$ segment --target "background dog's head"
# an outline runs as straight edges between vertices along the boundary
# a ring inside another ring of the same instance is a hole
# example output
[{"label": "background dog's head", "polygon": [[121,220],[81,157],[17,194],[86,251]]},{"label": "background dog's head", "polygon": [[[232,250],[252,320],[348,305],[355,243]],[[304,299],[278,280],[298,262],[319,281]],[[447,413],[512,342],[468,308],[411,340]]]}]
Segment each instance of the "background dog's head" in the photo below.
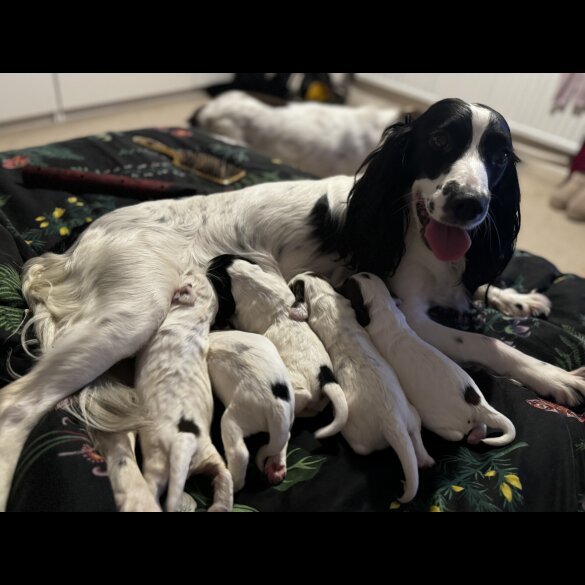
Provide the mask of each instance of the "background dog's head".
[{"label": "background dog's head", "polygon": [[362,166],[366,170],[356,183],[350,195],[346,223],[344,227],[344,251],[355,268],[386,276],[395,271],[405,251],[404,236],[410,221],[416,222],[423,240],[439,261],[454,261],[465,255],[467,259],[463,282],[471,292],[482,283],[492,282],[503,269],[512,255],[520,223],[520,194],[509,127],[502,115],[485,106],[467,103],[457,99],[446,99],[435,104],[415,120],[393,125],[385,131],[381,145],[368,157]]}]

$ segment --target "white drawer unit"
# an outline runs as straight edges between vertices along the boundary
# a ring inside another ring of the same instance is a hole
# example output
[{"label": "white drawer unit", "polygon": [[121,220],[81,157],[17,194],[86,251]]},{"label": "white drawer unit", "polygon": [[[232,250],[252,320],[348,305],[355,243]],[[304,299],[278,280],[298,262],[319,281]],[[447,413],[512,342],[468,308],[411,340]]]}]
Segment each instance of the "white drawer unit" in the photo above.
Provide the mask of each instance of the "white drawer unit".
[{"label": "white drawer unit", "polygon": [[57,102],[55,94],[54,81],[51,73],[1,73],[0,78],[0,123],[15,121],[54,114],[57,112]]}]

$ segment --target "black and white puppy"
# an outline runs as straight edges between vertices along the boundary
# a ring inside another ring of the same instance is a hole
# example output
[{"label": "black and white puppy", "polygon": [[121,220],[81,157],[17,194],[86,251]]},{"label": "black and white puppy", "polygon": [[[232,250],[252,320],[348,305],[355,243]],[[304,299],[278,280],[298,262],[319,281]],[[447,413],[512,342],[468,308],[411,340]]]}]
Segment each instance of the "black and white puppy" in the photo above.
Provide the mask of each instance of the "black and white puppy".
[{"label": "black and white puppy", "polygon": [[315,433],[316,438],[332,436],[341,430],[347,421],[347,403],[343,392],[332,373],[330,358],[320,340],[306,323],[290,318],[289,313],[295,302],[295,297],[280,274],[264,270],[257,264],[246,259],[230,255],[221,255],[211,261],[207,273],[217,293],[219,304],[216,325],[223,326],[230,324],[241,330],[265,335],[276,347],[289,372],[295,395],[295,414],[310,416],[322,410],[330,399],[336,414],[332,422]]},{"label": "black and white puppy", "polygon": [[[348,279],[339,291],[349,299],[359,322],[367,331],[377,349],[395,371],[408,398],[420,414],[423,426],[448,440],[457,441],[467,435],[469,443],[483,442],[489,445],[498,446],[509,444],[515,437],[515,427],[509,419],[490,406],[473,380],[466,372],[451,360],[417,336],[409,326],[383,281],[372,273],[360,273]],[[500,437],[486,438],[486,426],[504,431]]]},{"label": "black and white puppy", "polygon": [[307,312],[309,325],[317,334],[325,346],[333,363],[333,369],[346,395],[349,411],[347,423],[341,432],[355,452],[363,455],[391,446],[399,457],[405,475],[404,494],[398,499],[403,503],[412,500],[417,493],[419,480],[418,467],[428,467],[435,463],[424,447],[421,436],[421,419],[414,407],[408,401],[395,373],[374,346],[367,332],[358,322],[350,301],[338,294],[328,282],[317,275],[306,273],[293,278],[289,283],[299,303],[297,310],[303,309]]},{"label": "black and white puppy", "polygon": [[144,477],[153,494],[158,498],[168,483],[168,491],[165,507],[167,511],[176,511],[187,478],[190,473],[199,472],[212,476],[214,485],[214,502],[208,511],[230,511],[233,504],[233,489],[231,476],[210,438],[210,429],[213,413],[213,399],[207,364],[209,329],[217,310],[217,303],[213,289],[204,274],[186,275],[186,284],[176,292],[173,305],[159,329],[137,357],[136,372],[136,391],[147,423],[139,432],[144,458],[143,471]]},{"label": "black and white puppy", "polygon": [[226,408],[221,420],[221,432],[229,470],[233,479],[235,492],[244,486],[249,454],[243,438],[255,433],[269,432],[269,442],[258,450],[256,464],[272,484],[280,483],[286,477],[286,450],[294,417],[295,397],[287,369],[273,344],[265,336],[239,331],[218,331],[211,333],[209,341],[208,367],[214,393],[218,396]]}]

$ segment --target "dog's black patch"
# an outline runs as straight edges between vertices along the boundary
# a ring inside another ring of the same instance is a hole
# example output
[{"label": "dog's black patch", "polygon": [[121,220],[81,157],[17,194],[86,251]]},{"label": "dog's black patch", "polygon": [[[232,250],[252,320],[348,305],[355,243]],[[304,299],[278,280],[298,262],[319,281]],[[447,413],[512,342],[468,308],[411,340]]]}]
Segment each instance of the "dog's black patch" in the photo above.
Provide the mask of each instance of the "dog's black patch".
[{"label": "dog's black patch", "polygon": [[155,220],[159,223],[164,224],[168,223],[168,218],[163,216],[164,217],[157,218],[157,220]]},{"label": "dog's black patch", "polygon": [[231,279],[228,270],[235,260],[244,260],[253,264],[257,264],[255,261],[241,256],[230,254],[223,254],[214,258],[209,262],[206,274],[217,295],[218,303],[218,311],[212,327],[226,329],[229,325],[229,321],[234,314],[236,309],[235,301],[231,289]]},{"label": "dog's black patch", "polygon": [[308,222],[312,229],[314,237],[319,241],[322,251],[329,252],[336,251],[338,247],[340,230],[341,226],[339,221],[333,217],[326,194],[323,194],[316,202],[309,215]]},{"label": "dog's black patch", "polygon": [[326,384],[333,383],[337,383],[335,376],[332,371],[328,366],[321,366],[318,376],[318,380],[321,390]]},{"label": "dog's black patch", "polygon": [[466,386],[464,393],[464,398],[466,402],[474,406],[480,404],[480,397],[476,390],[470,386]]},{"label": "dog's black patch", "polygon": [[271,389],[272,392],[276,398],[289,402],[290,400],[290,393],[288,387],[283,383],[278,382],[272,384]]},{"label": "dog's black patch", "polygon": [[523,308],[524,307],[520,304],[516,303],[515,306],[517,309],[522,310]]},{"label": "dog's black patch", "polygon": [[190,433],[194,434],[196,437],[200,436],[200,430],[197,424],[190,420],[183,418],[182,417],[178,425],[178,432]]},{"label": "dog's black patch", "polygon": [[369,312],[364,303],[363,297],[359,285],[355,279],[349,277],[343,284],[338,291],[350,301],[358,322],[363,327],[367,327],[370,322],[370,317]]},{"label": "dog's black patch", "polygon": [[458,336],[454,338],[455,342],[459,344],[463,344],[464,342],[462,338]]},{"label": "dog's black patch", "polygon": [[434,201],[430,201],[429,204],[429,210],[432,214],[433,213],[435,208],[435,204]]},{"label": "dog's black patch", "polygon": [[119,460],[117,464],[119,468],[122,468],[126,466],[128,462],[126,457],[123,457],[123,458]]},{"label": "dog's black patch", "polygon": [[293,305],[294,308],[300,304],[305,302],[305,281],[301,279],[294,281],[290,288],[295,296],[295,302]]},{"label": "dog's black patch", "polygon": [[239,354],[242,354],[247,352],[250,350],[250,346],[242,343],[235,343],[233,347],[235,351]]}]

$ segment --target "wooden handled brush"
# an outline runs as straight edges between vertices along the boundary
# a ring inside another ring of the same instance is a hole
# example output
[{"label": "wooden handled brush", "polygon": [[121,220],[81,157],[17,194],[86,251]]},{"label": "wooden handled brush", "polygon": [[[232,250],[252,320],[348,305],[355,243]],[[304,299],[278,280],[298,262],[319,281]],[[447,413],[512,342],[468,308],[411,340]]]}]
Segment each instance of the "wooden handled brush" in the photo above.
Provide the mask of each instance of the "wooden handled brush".
[{"label": "wooden handled brush", "polygon": [[184,171],[223,186],[232,185],[246,176],[246,171],[213,155],[206,153],[174,149],[154,139],[142,136],[134,136],[133,141],[139,145],[164,155],[171,159],[172,164]]}]

